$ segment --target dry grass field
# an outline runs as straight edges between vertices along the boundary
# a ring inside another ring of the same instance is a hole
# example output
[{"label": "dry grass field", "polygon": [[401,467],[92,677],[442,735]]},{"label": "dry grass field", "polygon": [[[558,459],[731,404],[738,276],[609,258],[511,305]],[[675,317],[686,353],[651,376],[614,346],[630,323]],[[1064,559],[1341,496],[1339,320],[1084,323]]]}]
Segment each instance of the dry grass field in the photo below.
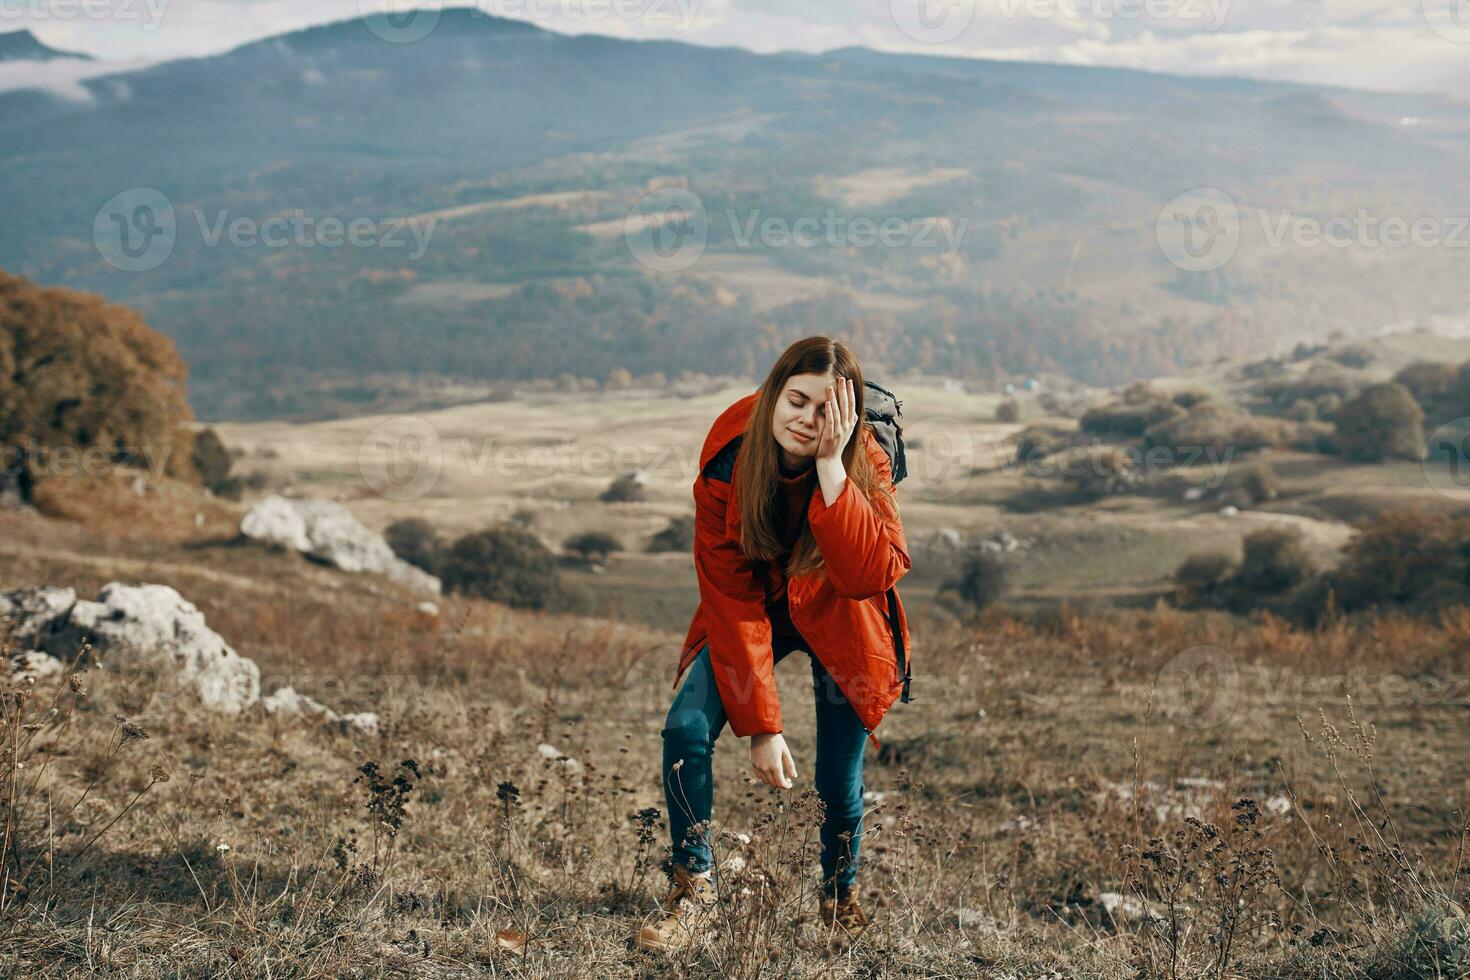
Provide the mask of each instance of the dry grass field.
[{"label": "dry grass field", "polygon": [[[4,695],[0,772],[9,813],[0,969],[12,976],[599,976],[1452,977],[1470,970],[1465,898],[1469,616],[1427,623],[1385,617],[1301,633],[1268,616],[1252,622],[1158,607],[1075,614],[1067,606],[965,620],[915,601],[914,702],[893,708],[868,759],[863,894],[877,921],[856,942],[836,943],[815,920],[817,806],[809,782],[783,794],[752,782],[742,743],[726,735],[716,755],[718,856],[725,870],[718,939],[672,958],[632,952],[627,939],[663,891],[659,734],[682,629],[518,610],[447,596],[434,616],[390,583],[229,540],[229,506],[167,483],[154,490],[155,522],[104,518],[121,491],[99,489],[85,520],[0,514],[0,586],[70,585],[87,597],[113,578],[173,584],[239,652],[261,665],[263,694],[287,683],[341,711],[378,711],[380,732],[346,734],[250,711],[230,718],[161,692],[121,661]],[[794,755],[809,772],[814,741],[803,663],[779,670]],[[533,415],[518,434],[540,439]]]}]

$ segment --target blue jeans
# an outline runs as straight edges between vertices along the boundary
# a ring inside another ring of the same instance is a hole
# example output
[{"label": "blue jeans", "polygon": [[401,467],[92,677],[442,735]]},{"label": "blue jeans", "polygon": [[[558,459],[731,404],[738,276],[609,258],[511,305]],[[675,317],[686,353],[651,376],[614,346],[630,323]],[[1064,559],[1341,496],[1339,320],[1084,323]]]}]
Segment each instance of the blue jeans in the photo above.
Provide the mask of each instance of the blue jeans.
[{"label": "blue jeans", "polygon": [[[708,832],[691,831],[692,825],[711,820],[713,793],[711,765],[714,744],[728,721],[712,671],[707,643],[692,663],[671,706],[663,730],[663,778],[674,862],[697,872],[709,869],[713,863]],[[856,881],[864,799],[863,762],[867,733],[849,702],[817,658],[809,650],[816,710],[816,743],[815,787],[825,807],[821,836],[822,891],[828,895],[845,894]],[[804,646],[802,639],[773,636],[774,662],[778,663],[789,653]]]}]

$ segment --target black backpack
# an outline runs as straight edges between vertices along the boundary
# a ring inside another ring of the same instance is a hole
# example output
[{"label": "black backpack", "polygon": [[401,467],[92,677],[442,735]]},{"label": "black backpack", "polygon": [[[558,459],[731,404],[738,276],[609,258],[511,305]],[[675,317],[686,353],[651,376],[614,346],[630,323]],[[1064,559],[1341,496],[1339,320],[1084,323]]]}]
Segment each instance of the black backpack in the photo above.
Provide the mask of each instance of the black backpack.
[{"label": "black backpack", "polygon": [[895,486],[907,476],[905,453],[902,437],[902,427],[897,421],[901,416],[901,403],[891,391],[865,379],[865,418],[872,426],[878,441],[889,457],[892,479]]},{"label": "black backpack", "polygon": [[[872,425],[876,438],[889,457],[892,480],[895,486],[907,476],[905,453],[901,426],[897,420],[901,417],[901,402],[891,391],[865,379],[865,418]],[[901,701],[905,703],[911,701],[910,692],[911,673],[908,665],[898,618],[896,588],[887,590],[889,625],[894,639],[896,655],[903,682]]]}]

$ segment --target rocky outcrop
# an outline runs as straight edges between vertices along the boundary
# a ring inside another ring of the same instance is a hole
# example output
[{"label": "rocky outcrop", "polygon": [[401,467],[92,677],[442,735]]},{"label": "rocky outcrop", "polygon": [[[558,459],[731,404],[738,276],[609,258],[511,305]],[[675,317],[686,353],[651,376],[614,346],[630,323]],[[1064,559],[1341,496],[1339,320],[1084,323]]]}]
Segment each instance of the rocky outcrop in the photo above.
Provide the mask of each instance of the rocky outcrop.
[{"label": "rocky outcrop", "polygon": [[170,586],[154,584],[132,585],[114,581],[101,588],[95,600],[78,600],[73,589],[48,587],[18,589],[0,595],[0,615],[14,621],[16,645],[66,661],[75,657],[86,643],[103,657],[129,657],[159,669],[159,692],[172,689],[171,680],[193,690],[207,708],[236,715],[259,699],[259,670],[251,659],[239,656],[216,632],[209,628],[202,613]]},{"label": "rocky outcrop", "polygon": [[438,578],[399,558],[383,538],[365,526],[340,503],[322,499],[298,499],[272,495],[257,503],[240,522],[240,533],[248,538],[280,544],[346,571],[378,573],[419,592],[439,594],[442,586]]},{"label": "rocky outcrop", "polygon": [[131,585],[115,581],[101,588],[95,600],[79,600],[72,588],[32,587],[0,593],[0,634],[9,629],[13,648],[21,650],[3,666],[11,682],[38,680],[59,675],[88,643],[101,661],[153,673],[154,699],[181,690],[192,692],[205,707],[236,716],[258,702],[268,715],[313,721],[341,734],[377,734],[381,719],[373,712],[341,714],[287,686],[261,699],[259,668],[251,659],[239,655],[206,623],[203,614],[170,586],[155,584]]},{"label": "rocky outcrop", "polygon": [[262,704],[268,714],[284,718],[300,718],[321,722],[327,727],[342,733],[354,731],[365,734],[377,734],[381,720],[376,713],[366,712],[341,715],[317,701],[296,691],[291,687],[284,687],[263,699]]}]

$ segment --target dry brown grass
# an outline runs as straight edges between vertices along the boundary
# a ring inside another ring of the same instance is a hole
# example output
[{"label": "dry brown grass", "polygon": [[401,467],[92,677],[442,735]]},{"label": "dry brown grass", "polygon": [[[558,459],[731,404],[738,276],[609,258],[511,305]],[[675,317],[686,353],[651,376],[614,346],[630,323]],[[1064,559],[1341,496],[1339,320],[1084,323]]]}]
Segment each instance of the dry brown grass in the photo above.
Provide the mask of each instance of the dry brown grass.
[{"label": "dry brown grass", "polygon": [[[427,619],[406,593],[263,550],[215,546],[156,554],[165,575],[239,651],[261,664],[264,690],[288,683],[342,711],[377,710],[385,722],[378,736],[336,734],[252,712],[230,719],[158,693],[121,661],[83,672],[85,694],[54,680],[5,701],[0,785],[9,818],[0,971],[27,977],[110,970],[133,976],[579,976],[885,974],[925,976],[1457,976],[1466,965],[1465,868],[1467,626],[1462,615],[1435,624],[1390,617],[1303,633],[1269,617],[1255,623],[1166,609],[1083,616],[1062,609],[1027,621],[993,615],[969,626],[941,625],[915,610],[915,702],[894,707],[868,760],[862,894],[875,923],[855,944],[835,946],[816,924],[816,802],[807,784],[784,794],[752,782],[741,743],[725,734],[717,751],[717,859],[726,863],[719,939],[672,959],[631,952],[627,939],[665,888],[658,738],[680,636],[622,623],[526,613],[450,597]],[[136,547],[42,521],[1,517],[6,588],[45,581],[91,594]],[[779,670],[793,751],[809,772],[815,740],[804,664]],[[546,759],[536,749],[545,741],[577,762]],[[119,716],[149,736],[126,739]]]}]

